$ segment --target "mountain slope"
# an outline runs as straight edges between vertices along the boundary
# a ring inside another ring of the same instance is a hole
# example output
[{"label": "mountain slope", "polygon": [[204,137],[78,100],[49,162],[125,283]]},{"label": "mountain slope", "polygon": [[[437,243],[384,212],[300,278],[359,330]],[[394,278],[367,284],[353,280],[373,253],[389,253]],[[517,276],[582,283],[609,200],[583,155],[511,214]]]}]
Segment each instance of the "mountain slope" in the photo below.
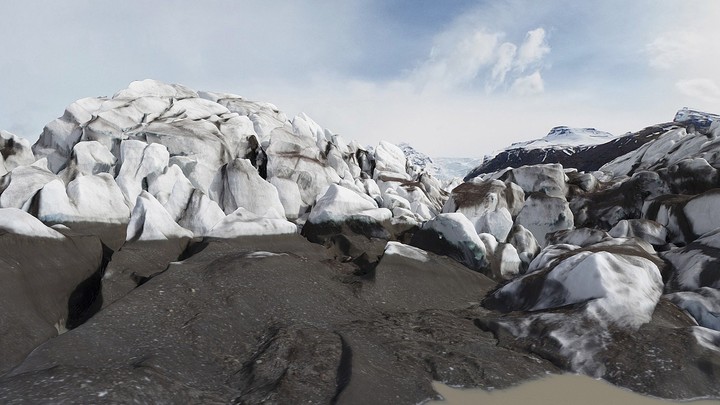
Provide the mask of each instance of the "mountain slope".
[{"label": "mountain slope", "polygon": [[[618,137],[608,141],[606,137],[588,138],[575,137],[575,145],[560,144],[544,147],[534,147],[543,143],[534,141],[525,146],[519,148],[512,146],[500,152],[473,169],[464,179],[468,180],[482,174],[497,171],[509,167],[519,167],[525,165],[552,163],[558,163],[566,167],[575,168],[581,171],[596,171],[606,163],[618,157],[635,150],[644,144],[658,137],[667,131],[683,124],[680,123],[666,123],[649,127],[637,132]],[[591,139],[592,144],[584,144],[580,143]]]}]

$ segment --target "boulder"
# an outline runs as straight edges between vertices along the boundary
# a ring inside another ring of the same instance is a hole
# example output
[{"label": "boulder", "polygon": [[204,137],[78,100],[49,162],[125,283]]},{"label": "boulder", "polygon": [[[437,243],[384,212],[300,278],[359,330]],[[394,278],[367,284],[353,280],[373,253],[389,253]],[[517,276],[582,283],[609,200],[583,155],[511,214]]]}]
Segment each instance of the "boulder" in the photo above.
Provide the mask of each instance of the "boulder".
[{"label": "boulder", "polygon": [[406,174],[406,169],[407,159],[404,153],[400,147],[385,141],[381,141],[374,150],[375,168],[376,172],[386,172]]},{"label": "boulder", "polygon": [[477,234],[473,225],[462,213],[443,213],[426,222],[422,226],[413,236],[410,244],[424,250],[430,251],[434,253],[451,257],[471,269],[478,271],[487,270],[488,260],[484,244]]},{"label": "boulder", "polygon": [[177,224],[173,218],[153,196],[146,191],[142,191],[140,195],[138,196],[128,223],[126,240],[131,241],[162,240],[175,239],[192,239],[193,233]]},{"label": "boulder", "polygon": [[524,166],[507,170],[500,178],[505,181],[515,183],[523,190],[526,195],[537,192],[545,194],[552,197],[557,197],[564,198],[567,191],[566,181],[567,177],[561,164],[542,164],[540,165]]},{"label": "boulder", "polygon": [[608,232],[610,236],[617,238],[626,238],[633,237],[641,239],[650,244],[656,246],[664,246],[667,242],[667,230],[665,227],[654,221],[645,219],[632,219],[628,220],[621,220]]},{"label": "boulder", "polygon": [[507,239],[508,243],[515,247],[519,257],[523,263],[525,269],[540,251],[540,247],[532,232],[531,232],[521,225],[517,224],[513,226]]},{"label": "boulder", "polygon": [[720,290],[707,287],[703,287],[694,291],[687,291],[672,293],[665,296],[665,298],[672,302],[680,308],[689,313],[699,326],[717,331],[720,331]]},{"label": "boulder", "polygon": [[308,218],[309,222],[317,224],[328,222],[342,222],[351,218],[364,220],[370,222],[380,222],[390,219],[392,213],[387,208],[379,208],[374,200],[366,195],[357,193],[344,187],[334,184],[329,186],[326,192],[319,197]]},{"label": "boulder", "polygon": [[47,184],[54,180],[60,181],[56,175],[42,168],[35,166],[19,166],[14,169],[3,177],[0,189],[0,207],[5,208],[24,208],[28,210],[33,196]]},{"label": "boulder", "polygon": [[574,225],[574,217],[567,201],[563,198],[548,196],[542,193],[536,193],[530,195],[525,202],[523,208],[516,218],[515,225],[521,225],[533,233],[534,236],[540,246],[545,246],[546,242],[546,234],[562,230],[572,229]]},{"label": "boulder", "polygon": [[248,159],[236,159],[221,168],[215,177],[211,186],[209,197],[220,205],[227,215],[241,207],[261,217],[280,219],[285,219],[285,209],[280,200],[277,189],[261,177]]},{"label": "boulder", "polygon": [[720,228],[695,240],[684,247],[664,252],[660,255],[672,266],[672,271],[669,275],[668,288],[674,291],[693,291],[703,287],[720,288],[720,272],[718,268],[720,264]]},{"label": "boulder", "polygon": [[292,234],[297,233],[297,226],[287,220],[278,218],[271,218],[260,216],[242,207],[241,207],[217,223],[207,234],[207,236],[217,238],[234,238],[242,236],[261,235],[271,235]]},{"label": "boulder", "polygon": [[25,139],[6,131],[0,130],[0,176],[4,175],[19,166],[31,165],[35,160],[29,142]]},{"label": "boulder", "polygon": [[[661,261],[640,247],[625,243],[622,247],[597,244],[585,248],[571,247],[567,249],[558,249],[542,258],[548,265],[536,269],[531,268],[526,275],[512,281],[488,296],[483,303],[487,307],[505,312],[518,310],[533,311],[557,308],[573,304],[587,303],[586,309],[604,322],[636,328],[650,320],[654,309],[663,291],[663,282],[659,265]],[[538,259],[533,262],[534,266]]]}]

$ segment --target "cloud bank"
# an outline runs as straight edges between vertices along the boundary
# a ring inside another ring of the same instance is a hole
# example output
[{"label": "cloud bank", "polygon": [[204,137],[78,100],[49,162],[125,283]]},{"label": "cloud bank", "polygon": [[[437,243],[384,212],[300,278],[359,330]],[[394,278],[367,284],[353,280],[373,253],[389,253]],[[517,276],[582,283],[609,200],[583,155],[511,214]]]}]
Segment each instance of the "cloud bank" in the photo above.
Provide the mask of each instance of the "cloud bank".
[{"label": "cloud bank", "polygon": [[131,0],[120,2],[83,1],[64,3],[32,0],[2,3],[0,11],[7,19],[0,27],[0,72],[0,127],[35,141],[43,125],[62,113],[64,106],[81,97],[113,94],[133,80],[148,78],[180,83],[199,90],[229,91],[253,99],[273,102],[291,115],[306,112],[324,127],[370,145],[384,138],[393,142],[407,141],[433,156],[481,156],[513,142],[541,137],[555,125],[593,127],[619,134],[670,119],[678,108],[687,106],[720,113],[720,48],[714,43],[720,36],[720,3],[709,0],[687,0],[680,8],[675,0],[609,1],[592,3],[559,0],[528,2],[521,0],[393,3],[374,1],[318,2],[278,2],[210,0],[206,2],[179,0],[172,5]]}]

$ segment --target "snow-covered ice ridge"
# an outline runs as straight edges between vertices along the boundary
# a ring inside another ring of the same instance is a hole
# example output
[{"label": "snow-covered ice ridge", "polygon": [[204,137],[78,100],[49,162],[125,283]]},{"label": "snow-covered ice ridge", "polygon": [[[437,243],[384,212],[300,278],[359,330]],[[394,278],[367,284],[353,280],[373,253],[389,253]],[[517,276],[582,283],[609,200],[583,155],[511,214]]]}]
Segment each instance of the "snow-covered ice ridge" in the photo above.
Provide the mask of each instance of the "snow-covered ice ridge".
[{"label": "snow-covered ice ridge", "polygon": [[320,126],[304,113],[290,119],[270,103],[248,101],[238,95],[196,91],[181,85],[145,80],[135,82],[111,97],[84,98],[69,105],[62,116],[47,124],[32,150],[26,140],[6,132],[0,133],[4,151],[0,166],[0,208],[23,209],[47,224],[96,223],[128,224],[127,241],[200,236],[233,237],[241,235],[292,232],[307,221],[354,217],[419,223],[439,213],[446,197],[439,182],[413,161],[408,161],[400,148],[385,141],[368,150]]}]

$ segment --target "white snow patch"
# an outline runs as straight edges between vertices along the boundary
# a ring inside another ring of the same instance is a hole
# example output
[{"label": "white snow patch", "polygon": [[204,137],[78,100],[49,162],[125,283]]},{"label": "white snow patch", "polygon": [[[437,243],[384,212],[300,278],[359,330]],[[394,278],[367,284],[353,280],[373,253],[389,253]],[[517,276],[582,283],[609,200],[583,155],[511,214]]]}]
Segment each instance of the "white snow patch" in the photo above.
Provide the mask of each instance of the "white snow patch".
[{"label": "white snow patch", "polygon": [[387,255],[398,255],[422,262],[428,262],[429,258],[427,252],[419,248],[392,241],[389,241],[386,245],[384,253]]}]

